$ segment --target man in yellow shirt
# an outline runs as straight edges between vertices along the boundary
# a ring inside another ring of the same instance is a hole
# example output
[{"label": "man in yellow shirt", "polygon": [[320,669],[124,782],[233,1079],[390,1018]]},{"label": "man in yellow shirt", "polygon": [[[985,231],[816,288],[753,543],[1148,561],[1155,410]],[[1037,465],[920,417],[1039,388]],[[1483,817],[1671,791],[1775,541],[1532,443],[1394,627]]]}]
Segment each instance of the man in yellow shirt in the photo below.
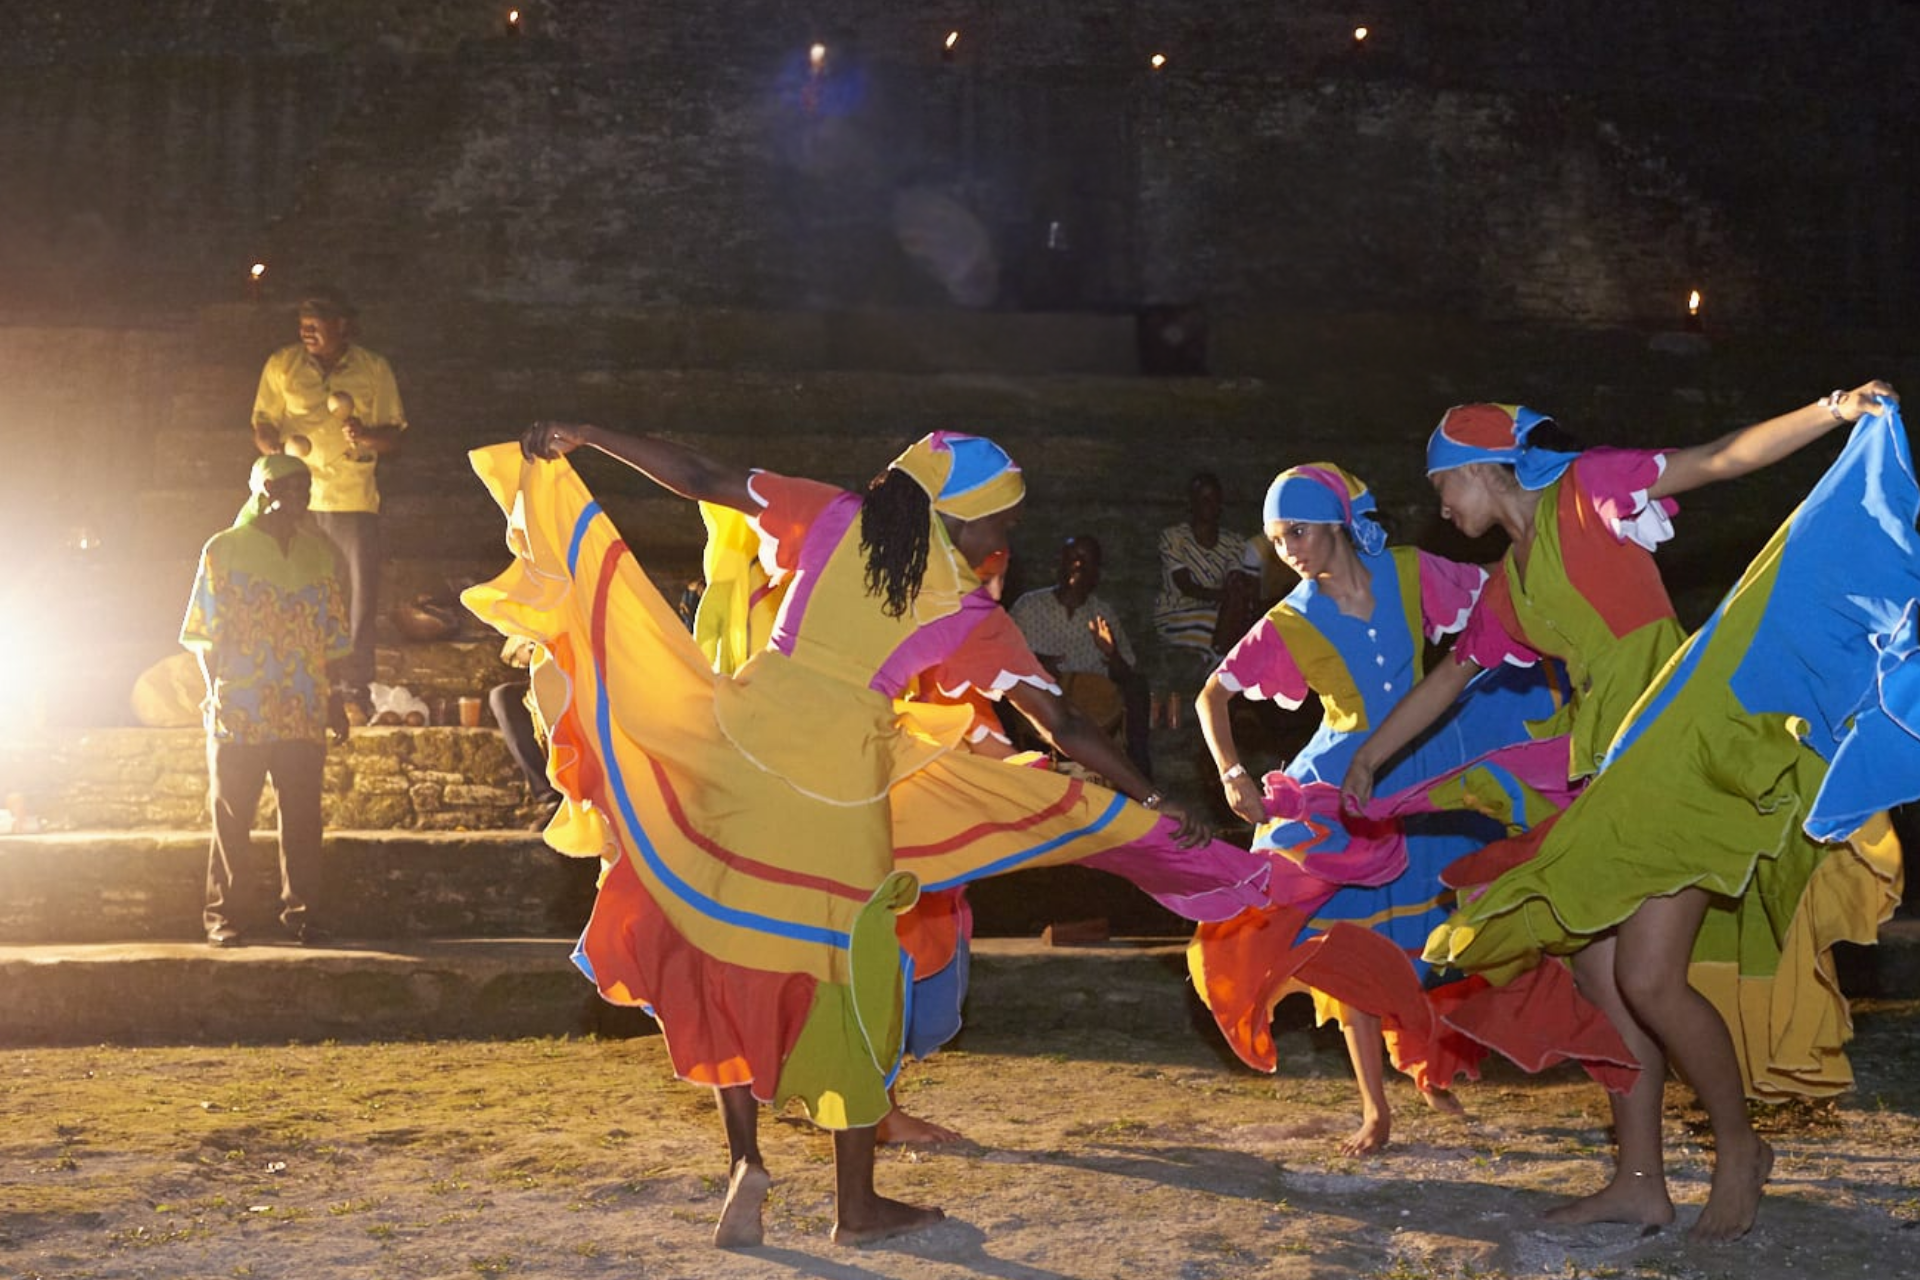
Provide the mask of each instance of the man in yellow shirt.
[{"label": "man in yellow shirt", "polygon": [[370,710],[368,687],[374,676],[374,630],[383,552],[378,517],[380,499],[375,477],[379,457],[396,452],[408,423],[390,364],[381,356],[353,343],[356,310],[338,290],[315,289],[299,303],[299,341],[274,352],[263,367],[251,419],[255,441],[262,454],[285,453],[304,460],[312,474],[311,511],[316,524],[337,548],[349,605],[353,655],[341,666],[341,691],[348,705],[359,710],[361,723]]}]

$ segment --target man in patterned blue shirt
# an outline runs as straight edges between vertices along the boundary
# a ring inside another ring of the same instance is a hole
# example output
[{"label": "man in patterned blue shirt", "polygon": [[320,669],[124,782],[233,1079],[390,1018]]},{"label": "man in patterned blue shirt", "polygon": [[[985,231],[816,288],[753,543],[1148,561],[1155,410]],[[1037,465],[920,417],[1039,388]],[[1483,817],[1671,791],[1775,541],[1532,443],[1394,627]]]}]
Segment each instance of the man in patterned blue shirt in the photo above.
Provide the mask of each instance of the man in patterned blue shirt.
[{"label": "man in patterned blue shirt", "polygon": [[329,694],[332,672],[352,650],[333,546],[306,521],[312,480],[305,462],[285,454],[266,454],[252,467],[250,500],[232,527],[213,536],[204,548],[181,632],[181,643],[198,656],[209,692],[202,709],[208,734],[209,795],[213,818],[203,919],[209,943],[220,948],[244,945],[245,936],[233,917],[236,861],[250,850],[252,824],[264,784],[271,777],[279,809],[282,923],[301,946],[327,945],[331,936],[311,920],[309,905],[319,870],[322,832],[321,795],[327,736],[343,741],[347,726],[341,700]]}]

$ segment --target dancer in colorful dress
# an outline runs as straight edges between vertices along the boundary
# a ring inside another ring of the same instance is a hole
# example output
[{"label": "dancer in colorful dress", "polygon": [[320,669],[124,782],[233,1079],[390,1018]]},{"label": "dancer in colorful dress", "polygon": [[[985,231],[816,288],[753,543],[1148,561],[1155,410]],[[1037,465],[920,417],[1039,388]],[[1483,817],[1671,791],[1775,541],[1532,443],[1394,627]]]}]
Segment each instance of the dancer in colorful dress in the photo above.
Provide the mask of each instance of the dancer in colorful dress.
[{"label": "dancer in colorful dress", "polygon": [[[1428,468],[1446,517],[1470,537],[1499,526],[1513,543],[1454,650],[1355,754],[1344,786],[1351,803],[1365,803],[1381,762],[1438,716],[1479,667],[1556,655],[1567,663],[1575,697],[1570,774],[1601,773],[1537,841],[1496,845],[1449,874],[1463,888],[1461,911],[1435,935],[1428,956],[1501,981],[1539,964],[1542,954],[1570,955],[1582,992],[1607,1011],[1643,1069],[1632,1089],[1612,1096],[1618,1163],[1605,1189],[1550,1212],[1556,1221],[1664,1224],[1675,1217],[1665,1178],[1659,1116],[1669,1059],[1691,1083],[1712,1124],[1716,1157],[1709,1197],[1691,1234],[1706,1241],[1736,1238],[1751,1227],[1773,1155],[1749,1124],[1744,1095],[1827,1094],[1845,1085],[1846,1005],[1831,982],[1831,942],[1871,939],[1897,885],[1898,855],[1882,822],[1866,824],[1851,846],[1818,845],[1800,828],[1826,769],[1820,753],[1794,738],[1785,706],[1743,703],[1731,682],[1773,583],[1762,559],[1763,590],[1737,593],[1687,649],[1650,550],[1670,535],[1675,495],[1759,469],[1892,401],[1891,388],[1875,381],[1698,446],[1670,451],[1554,450],[1541,440],[1544,416],[1518,405],[1467,405],[1448,411],[1428,444]],[[1852,447],[1839,468],[1872,503],[1863,525],[1882,530],[1881,542],[1858,547],[1863,566],[1888,563],[1911,597],[1913,509],[1884,520],[1887,486],[1911,487],[1910,469],[1877,473],[1854,466]],[[1868,626],[1855,624],[1816,664],[1871,649]],[[1817,533],[1848,504],[1835,502],[1794,517]],[[1819,590],[1844,602],[1850,597],[1829,571]],[[1835,633],[1811,616],[1804,623],[1820,642]]]},{"label": "dancer in colorful dress", "polygon": [[[732,1171],[715,1241],[726,1248],[758,1244],[769,1179],[757,1145],[757,1106],[797,1098],[836,1139],[837,1241],[856,1244],[932,1224],[941,1212],[879,1197],[872,1186],[874,1133],[900,1053],[909,971],[895,933],[895,918],[917,895],[1016,867],[1075,860],[1121,873],[1191,919],[1223,918],[1264,897],[1265,865],[1219,841],[1152,790],[1108,740],[1064,703],[977,574],[1004,551],[1025,490],[1019,470],[991,441],[941,432],[917,442],[861,495],[815,482],[727,466],[670,442],[584,426],[540,424],[520,444],[475,451],[472,462],[507,517],[515,564],[464,598],[483,619],[540,641],[531,687],[550,736],[549,776],[567,799],[545,834],[555,848],[608,862],[578,957],[608,1000],[649,1007],[661,1024],[676,1074],[717,1091]],[[562,455],[591,445],[678,494],[751,514],[770,560],[789,581],[767,644],[730,675],[718,675]],[[896,701],[916,677],[954,695],[971,686],[1006,696],[1057,742],[1137,797],[955,751],[974,719],[967,707]]]},{"label": "dancer in colorful dress", "polygon": [[[1252,1066],[1275,1068],[1265,1012],[1288,990],[1308,989],[1321,1016],[1340,1020],[1362,1097],[1362,1122],[1341,1148],[1356,1155],[1386,1146],[1392,1129],[1382,1059],[1383,1016],[1394,1065],[1412,1078],[1432,1107],[1458,1112],[1449,1084],[1459,1075],[1476,1075],[1483,1048],[1442,1024],[1436,1012],[1464,993],[1423,989],[1427,971],[1419,950],[1446,912],[1438,871],[1455,859],[1506,833],[1503,824],[1469,812],[1415,816],[1398,823],[1341,821],[1337,814],[1273,818],[1259,778],[1242,763],[1228,708],[1235,695],[1275,701],[1292,710],[1317,693],[1324,718],[1311,740],[1264,790],[1307,788],[1331,795],[1354,749],[1414,685],[1425,665],[1424,646],[1460,630],[1487,579],[1485,570],[1387,543],[1370,490],[1352,474],[1324,461],[1282,471],[1266,491],[1265,534],[1301,582],[1238,642],[1198,696],[1198,716],[1231,809],[1256,827],[1253,849],[1289,860],[1273,883],[1286,885],[1287,904],[1250,919],[1200,927],[1194,950],[1195,986],[1219,1015],[1230,1042]],[[1382,786],[1389,791],[1443,774],[1494,748],[1529,740],[1528,722],[1549,721],[1558,703],[1544,670],[1511,668],[1488,675],[1447,725],[1397,761]],[[1231,936],[1252,927],[1311,937],[1312,945],[1289,944],[1259,983],[1246,983]]]}]

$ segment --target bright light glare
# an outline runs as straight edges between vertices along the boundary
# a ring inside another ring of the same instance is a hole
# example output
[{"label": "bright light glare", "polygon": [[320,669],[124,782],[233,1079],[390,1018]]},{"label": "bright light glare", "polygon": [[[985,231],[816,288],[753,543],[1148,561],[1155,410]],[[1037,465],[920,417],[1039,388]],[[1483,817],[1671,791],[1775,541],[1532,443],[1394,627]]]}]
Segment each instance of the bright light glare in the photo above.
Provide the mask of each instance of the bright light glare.
[{"label": "bright light glare", "polygon": [[1166,56],[1160,53],[1154,53],[1149,60],[1152,68],[1156,70],[1163,68],[1167,61]]},{"label": "bright light glare", "polygon": [[48,673],[44,666],[13,655],[23,655],[48,652],[42,636],[36,636],[23,620],[17,620],[9,610],[0,613],[0,651],[10,657],[0,664],[0,734],[30,732],[42,726],[45,716],[44,693]]},{"label": "bright light glare", "polygon": [[1698,315],[1701,307],[1703,298],[1701,292],[1697,289],[1690,291],[1688,299],[1688,315]]},{"label": "bright light glare", "polygon": [[961,34],[956,30],[949,32],[944,43],[946,48],[950,50],[954,48]]},{"label": "bright light glare", "polygon": [[521,18],[521,12],[516,8],[509,10],[507,17],[508,25],[515,26],[519,25]]},{"label": "bright light glare", "polygon": [[1370,29],[1365,26],[1357,26],[1353,31],[1353,37],[1356,42],[1363,42],[1370,36]]},{"label": "bright light glare", "polygon": [[809,50],[809,60],[813,67],[818,68],[824,63],[827,55],[827,47],[821,43],[814,43]]},{"label": "bright light glare", "polygon": [[250,274],[251,278],[257,281],[263,277],[267,270],[266,264],[262,262],[255,262],[250,269]]}]

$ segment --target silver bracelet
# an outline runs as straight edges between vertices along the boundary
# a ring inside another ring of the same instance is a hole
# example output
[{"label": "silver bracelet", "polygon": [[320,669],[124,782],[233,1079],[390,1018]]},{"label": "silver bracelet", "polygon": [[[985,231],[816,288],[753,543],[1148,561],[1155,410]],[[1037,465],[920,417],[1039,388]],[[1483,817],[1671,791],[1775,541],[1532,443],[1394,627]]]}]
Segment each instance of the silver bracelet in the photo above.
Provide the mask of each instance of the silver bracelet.
[{"label": "silver bracelet", "polygon": [[1238,779],[1248,776],[1247,771],[1243,763],[1236,763],[1220,774],[1220,779],[1223,784],[1228,784]]},{"label": "silver bracelet", "polygon": [[1138,802],[1150,810],[1158,810],[1163,803],[1165,798],[1162,792],[1158,790],[1154,790]]},{"label": "silver bracelet", "polygon": [[1840,404],[1849,393],[1842,389],[1835,389],[1819,402],[1826,408],[1836,422],[1843,423],[1847,421],[1840,408]]}]

